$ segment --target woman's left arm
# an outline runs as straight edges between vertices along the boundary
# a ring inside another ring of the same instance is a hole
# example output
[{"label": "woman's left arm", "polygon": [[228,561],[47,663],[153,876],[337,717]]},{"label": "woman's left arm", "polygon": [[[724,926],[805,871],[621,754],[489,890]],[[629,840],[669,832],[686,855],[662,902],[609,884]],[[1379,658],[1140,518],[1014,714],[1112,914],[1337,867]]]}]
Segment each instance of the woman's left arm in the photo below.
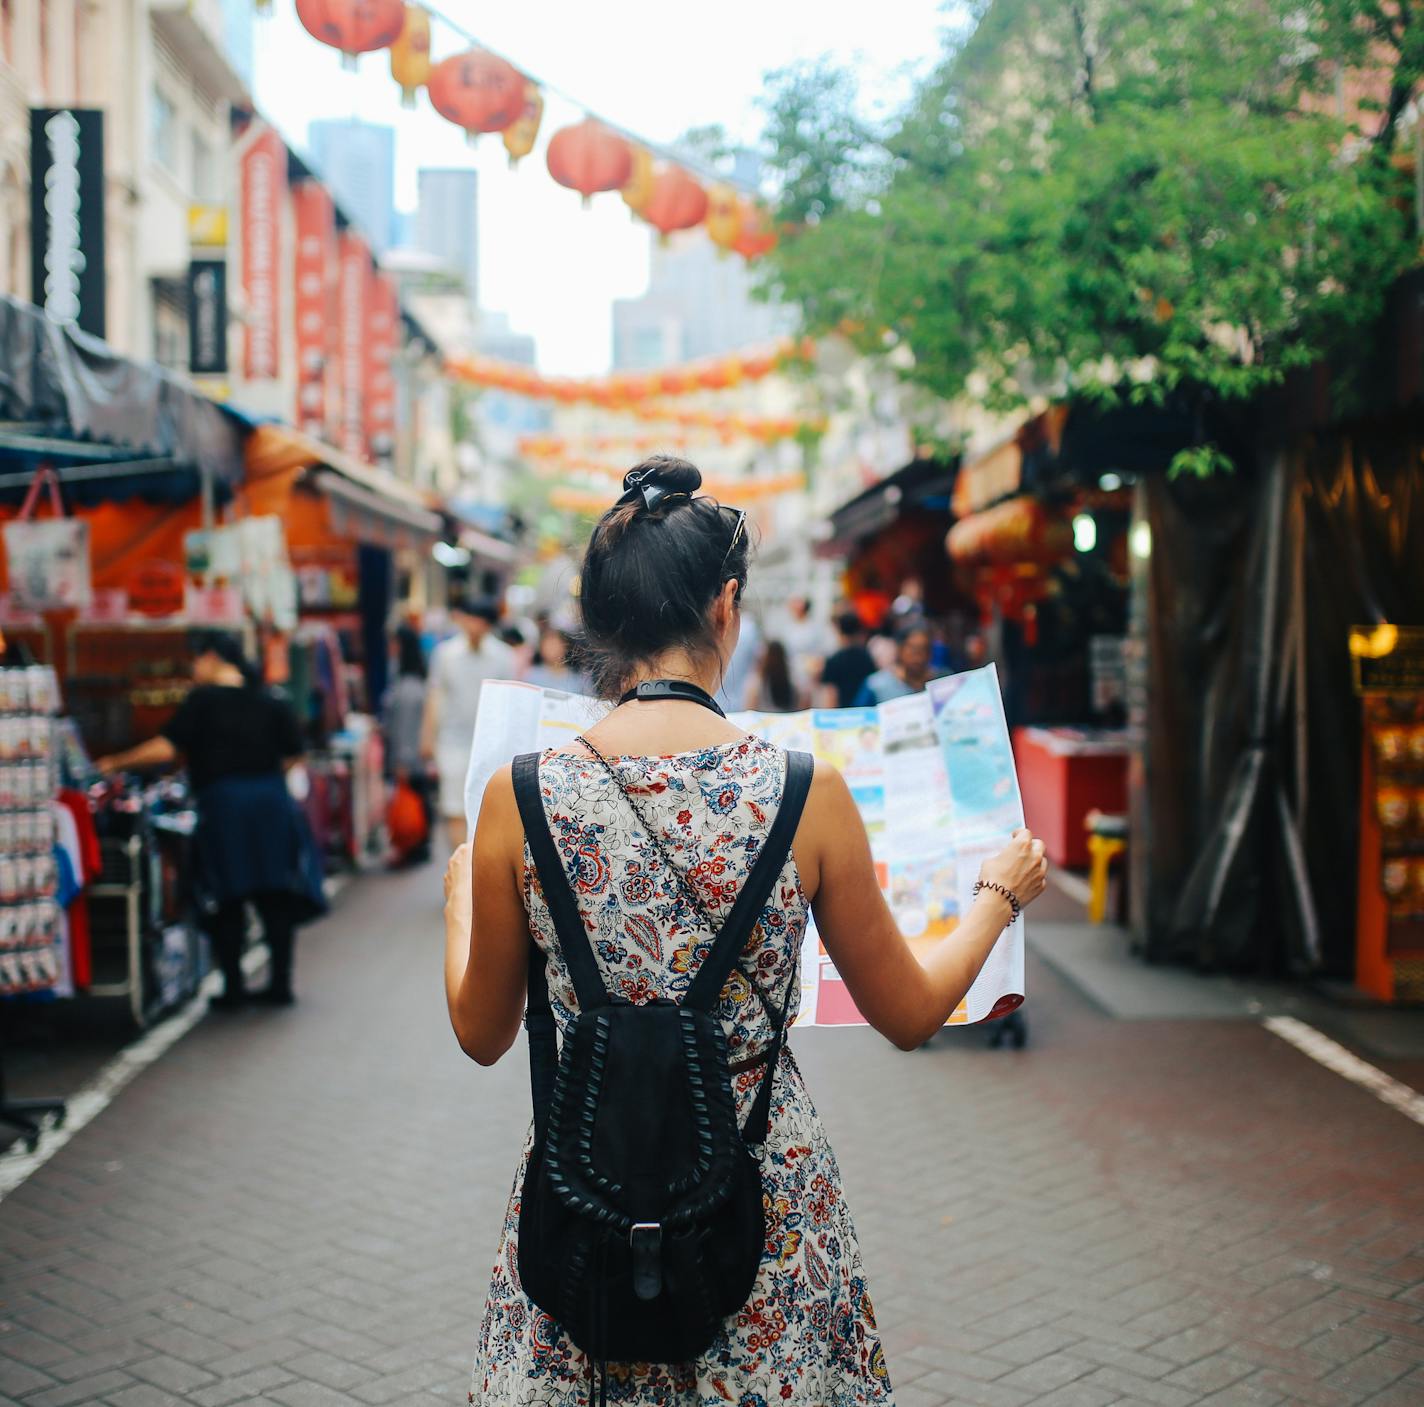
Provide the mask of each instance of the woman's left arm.
[{"label": "woman's left arm", "polygon": [[523,829],[514,795],[510,766],[498,770],[486,788],[473,842],[458,847],[445,873],[445,983],[450,1022],[461,1048],[480,1065],[493,1065],[514,1043],[522,1020],[526,995],[528,954],[531,940],[522,895]]}]

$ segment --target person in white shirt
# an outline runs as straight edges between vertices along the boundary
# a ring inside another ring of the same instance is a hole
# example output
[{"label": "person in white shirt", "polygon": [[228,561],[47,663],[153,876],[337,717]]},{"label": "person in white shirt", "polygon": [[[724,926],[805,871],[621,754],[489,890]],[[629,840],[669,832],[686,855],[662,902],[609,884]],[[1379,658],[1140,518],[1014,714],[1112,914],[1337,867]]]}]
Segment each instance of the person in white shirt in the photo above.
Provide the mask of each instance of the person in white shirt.
[{"label": "person in white shirt", "polygon": [[486,598],[467,598],[450,612],[457,634],[437,645],[432,654],[421,741],[422,756],[434,764],[439,784],[438,802],[452,851],[467,840],[464,790],[482,684],[488,679],[513,678],[517,670],[513,652],[494,632],[500,615],[497,604]]}]

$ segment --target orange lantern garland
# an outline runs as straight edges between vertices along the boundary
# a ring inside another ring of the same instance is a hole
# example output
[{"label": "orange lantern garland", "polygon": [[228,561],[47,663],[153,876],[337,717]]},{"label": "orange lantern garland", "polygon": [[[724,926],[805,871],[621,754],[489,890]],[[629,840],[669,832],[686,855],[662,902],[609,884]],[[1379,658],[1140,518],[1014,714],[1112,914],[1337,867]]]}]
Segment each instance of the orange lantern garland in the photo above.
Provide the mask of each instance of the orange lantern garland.
[{"label": "orange lantern garland", "polygon": [[629,143],[596,119],[589,117],[579,124],[562,129],[551,138],[546,157],[549,173],[558,184],[580,192],[586,208],[594,194],[622,189],[633,175],[633,149]]},{"label": "orange lantern garland", "polygon": [[295,0],[298,20],[317,41],[342,50],[344,65],[353,68],[358,54],[388,47],[398,39],[405,22],[405,6],[402,0]]},{"label": "orange lantern garland", "polygon": [[432,104],[437,112],[465,130],[471,142],[479,134],[506,130],[522,116],[526,101],[527,80],[508,62],[485,50],[476,49],[443,60],[431,71],[427,85]]},{"label": "orange lantern garland", "polygon": [[502,139],[509,156],[509,165],[514,168],[521,159],[531,152],[535,144],[542,119],[544,104],[542,95],[537,85],[531,82],[526,84],[523,109],[516,121],[504,130]]},{"label": "orange lantern garland", "polygon": [[390,51],[390,63],[392,76],[402,89],[402,105],[407,108],[415,108],[417,91],[428,82],[431,70],[430,50],[431,30],[429,13],[419,5],[409,4],[405,8],[404,24],[401,32]]},{"label": "orange lantern garland", "polygon": [[671,166],[656,174],[648,201],[641,213],[644,219],[658,230],[663,241],[673,232],[693,228],[702,222],[708,211],[708,195],[702,186],[680,167]]}]

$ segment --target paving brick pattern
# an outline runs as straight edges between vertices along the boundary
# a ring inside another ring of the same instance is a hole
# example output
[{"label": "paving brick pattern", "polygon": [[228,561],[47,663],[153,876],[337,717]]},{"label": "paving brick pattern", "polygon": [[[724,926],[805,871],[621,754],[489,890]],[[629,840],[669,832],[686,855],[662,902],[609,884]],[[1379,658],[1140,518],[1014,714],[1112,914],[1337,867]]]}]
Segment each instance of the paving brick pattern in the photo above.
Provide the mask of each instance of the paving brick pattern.
[{"label": "paving brick pattern", "polygon": [[[1032,966],[1029,1049],[989,1052],[977,1033],[946,1033],[927,1050],[902,1056],[866,1031],[800,1031],[792,1041],[841,1157],[901,1407],[1122,1407],[1206,1404],[1415,1407],[1424,1402],[1424,1131],[1248,1022],[1110,1022],[1039,966]],[[424,1407],[462,1403],[487,1273],[528,1106],[521,1054],[482,1072],[460,1057],[444,1023],[436,871],[354,884],[329,920],[304,934],[298,956],[302,1003],[295,1011],[209,1018],[0,1207],[0,1405]]]}]

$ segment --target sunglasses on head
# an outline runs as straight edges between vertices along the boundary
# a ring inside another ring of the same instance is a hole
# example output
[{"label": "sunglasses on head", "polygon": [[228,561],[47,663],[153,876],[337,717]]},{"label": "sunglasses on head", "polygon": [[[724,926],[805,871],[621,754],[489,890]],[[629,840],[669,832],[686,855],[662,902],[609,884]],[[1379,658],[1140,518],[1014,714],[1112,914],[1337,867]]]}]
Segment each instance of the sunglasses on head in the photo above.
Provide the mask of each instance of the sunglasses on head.
[{"label": "sunglasses on head", "polygon": [[733,512],[737,515],[731,538],[719,569],[719,578],[721,578],[733,553],[745,535],[747,512],[743,510],[735,510],[724,507],[723,512]]}]

